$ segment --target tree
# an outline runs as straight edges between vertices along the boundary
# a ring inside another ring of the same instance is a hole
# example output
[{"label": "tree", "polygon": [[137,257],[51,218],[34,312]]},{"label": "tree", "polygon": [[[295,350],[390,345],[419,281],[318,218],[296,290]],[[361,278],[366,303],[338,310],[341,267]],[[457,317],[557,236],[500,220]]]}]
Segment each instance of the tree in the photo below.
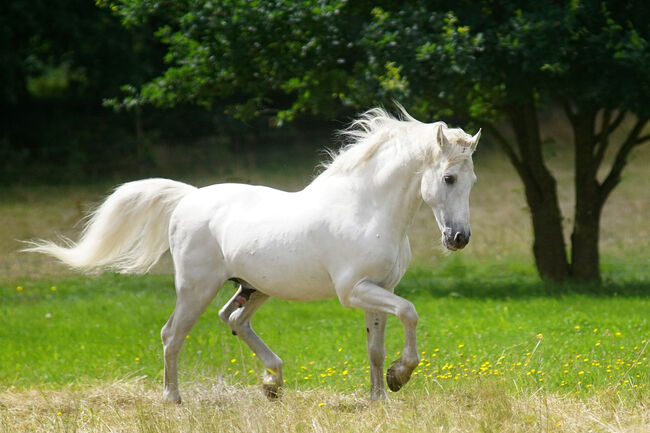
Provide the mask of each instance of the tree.
[{"label": "tree", "polygon": [[[377,9],[364,37],[366,47],[373,53],[371,66],[376,71],[399,68],[401,80],[419,93],[411,96],[427,110],[446,111],[483,125],[498,140],[523,182],[533,224],[535,261],[541,276],[555,280],[573,279],[595,281],[600,279],[598,244],[601,212],[606,199],[617,184],[632,149],[650,138],[642,134],[650,116],[650,108],[646,102],[650,94],[649,7],[643,2],[606,2],[596,1],[562,2],[546,1],[521,3],[484,1],[469,4],[443,3],[432,9],[416,4],[390,12]],[[555,180],[545,164],[537,111],[553,102],[564,108],[574,132],[576,198],[570,260],[567,256]],[[605,153],[612,145],[610,137],[629,115],[635,117],[634,124],[626,139],[619,144],[615,159],[604,179],[597,178]],[[503,118],[509,122],[514,133],[514,143],[505,138],[495,126]]]},{"label": "tree", "polygon": [[[123,0],[112,5],[129,25],[153,18],[165,23],[157,33],[168,46],[166,73],[142,86],[136,96],[125,98],[121,103],[151,103],[163,106],[189,101],[209,106],[215,101],[226,101],[240,118],[271,112],[281,122],[305,111],[333,116],[347,109],[400,100],[423,115],[455,116],[484,127],[494,136],[523,181],[534,232],[533,252],[540,276],[554,280],[599,280],[598,238],[602,206],[618,182],[632,148],[650,139],[643,131],[650,117],[650,108],[646,102],[650,94],[650,10],[643,1],[618,2],[589,0],[561,2],[546,0],[536,2],[452,1],[373,2],[263,1],[162,2],[135,0]],[[556,182],[544,160],[537,110],[550,104],[561,104],[574,130],[576,207],[569,260],[562,232],[562,217],[558,202]],[[598,171],[611,144],[610,137],[627,116],[636,122],[624,142],[618,145],[616,157],[604,179],[598,179]],[[496,126],[507,119],[514,133],[514,140],[507,139]]]}]

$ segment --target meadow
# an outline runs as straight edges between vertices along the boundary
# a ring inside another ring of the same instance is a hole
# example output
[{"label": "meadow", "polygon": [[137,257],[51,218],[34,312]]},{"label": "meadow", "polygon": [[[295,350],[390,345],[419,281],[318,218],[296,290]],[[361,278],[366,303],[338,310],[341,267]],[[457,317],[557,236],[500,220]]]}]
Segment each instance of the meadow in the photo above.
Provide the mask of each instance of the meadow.
[{"label": "meadow", "polygon": [[[341,308],[336,300],[304,304],[272,300],[256,315],[252,325],[285,362],[286,389],[279,402],[266,402],[259,389],[262,364],[218,319],[217,311],[235,289],[227,284],[188,337],[180,359],[182,406],[162,404],[162,354],[159,331],[174,307],[174,292],[169,257],[165,257],[152,274],[139,277],[108,274],[92,277],[78,276],[41,257],[20,255],[18,239],[76,234],[85,209],[109,191],[109,185],[19,188],[4,191],[0,200],[0,411],[0,431],[354,431],[646,431],[650,422],[650,370],[648,360],[650,337],[650,287],[648,265],[650,236],[647,228],[650,150],[645,147],[633,154],[624,179],[604,209],[601,245],[603,285],[548,284],[537,280],[530,251],[530,227],[521,185],[500,154],[490,151],[476,154],[475,163],[479,180],[472,194],[472,239],[465,251],[453,255],[442,251],[434,218],[424,207],[416,217],[411,235],[415,261],[396,291],[413,302],[419,312],[418,341],[422,360],[410,383],[384,403],[370,404],[363,312]],[[244,166],[183,179],[198,184],[237,180],[295,189],[308,182],[317,153],[296,166],[288,155],[249,172]],[[568,217],[572,206],[570,153],[558,145],[548,145],[550,163],[560,182],[562,207]],[[387,363],[398,357],[402,342],[401,325],[392,317],[387,325]]]}]

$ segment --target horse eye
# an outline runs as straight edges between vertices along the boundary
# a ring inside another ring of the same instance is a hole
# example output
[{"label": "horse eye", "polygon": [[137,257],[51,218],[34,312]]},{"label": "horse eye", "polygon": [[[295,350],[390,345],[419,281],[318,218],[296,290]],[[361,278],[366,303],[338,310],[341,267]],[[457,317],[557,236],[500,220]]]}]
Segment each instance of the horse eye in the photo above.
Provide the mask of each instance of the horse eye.
[{"label": "horse eye", "polygon": [[456,177],[451,175],[445,175],[443,178],[445,184],[449,185],[453,185],[456,181]]}]

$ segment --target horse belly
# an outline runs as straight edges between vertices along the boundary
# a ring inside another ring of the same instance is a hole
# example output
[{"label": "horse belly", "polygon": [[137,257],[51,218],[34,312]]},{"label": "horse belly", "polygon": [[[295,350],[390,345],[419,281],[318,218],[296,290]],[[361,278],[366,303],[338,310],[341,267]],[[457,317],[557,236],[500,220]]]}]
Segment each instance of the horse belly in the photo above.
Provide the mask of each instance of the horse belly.
[{"label": "horse belly", "polygon": [[282,299],[307,301],[326,299],[336,295],[333,283],[322,257],[322,234],[316,227],[297,215],[278,215],[272,213],[263,219],[241,217],[231,219],[226,223],[222,224],[217,237],[223,252],[227,267],[234,278],[242,279],[258,290],[270,296]]},{"label": "horse belly", "polygon": [[255,288],[270,296],[286,300],[309,301],[327,299],[336,295],[330,275],[317,258],[299,249],[289,247],[283,251],[272,253],[268,251],[250,249],[247,253],[248,257],[238,256],[229,267],[236,277],[245,281]]}]

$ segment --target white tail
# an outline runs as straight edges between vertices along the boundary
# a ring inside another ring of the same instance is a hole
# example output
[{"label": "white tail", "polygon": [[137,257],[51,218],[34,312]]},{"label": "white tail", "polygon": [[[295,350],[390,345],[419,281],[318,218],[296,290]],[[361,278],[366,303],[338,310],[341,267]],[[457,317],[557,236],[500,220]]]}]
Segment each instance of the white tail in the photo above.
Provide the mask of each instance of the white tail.
[{"label": "white tail", "polygon": [[52,256],[74,269],[85,272],[96,272],[107,267],[123,273],[146,273],[169,247],[168,231],[171,214],[181,199],[196,188],[190,185],[166,179],[147,179],[127,183],[120,186],[91,214],[78,243],[67,240],[68,246],[62,247],[50,241],[40,240],[32,242],[24,251],[41,253]]}]

